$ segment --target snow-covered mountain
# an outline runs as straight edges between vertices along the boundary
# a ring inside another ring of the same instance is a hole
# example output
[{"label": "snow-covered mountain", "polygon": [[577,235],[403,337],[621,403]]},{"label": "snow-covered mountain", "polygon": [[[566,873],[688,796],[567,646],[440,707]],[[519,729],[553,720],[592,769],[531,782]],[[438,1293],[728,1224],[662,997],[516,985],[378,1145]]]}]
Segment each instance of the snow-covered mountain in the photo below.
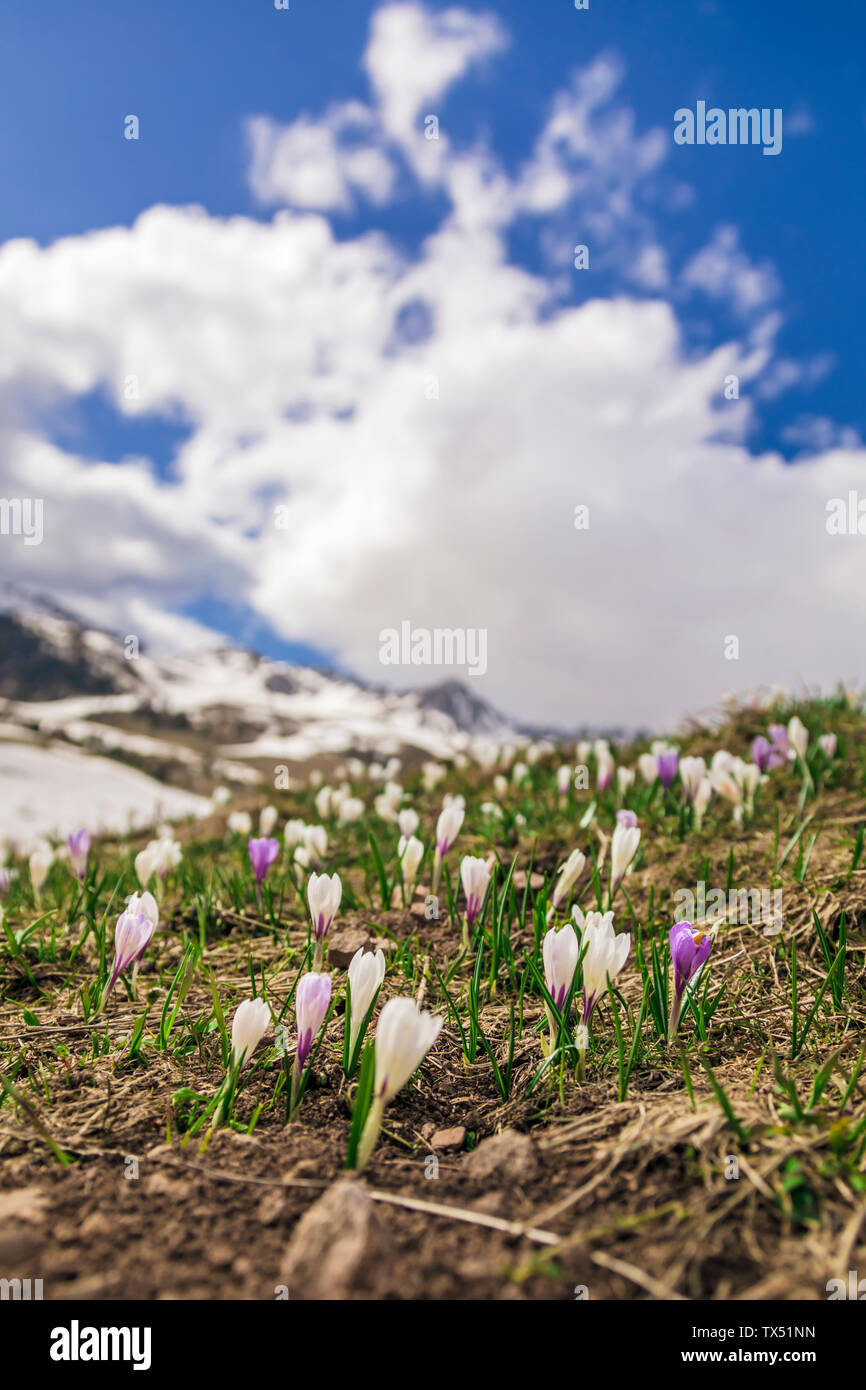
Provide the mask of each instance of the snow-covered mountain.
[{"label": "snow-covered mountain", "polygon": [[318,765],[327,773],[332,764],[354,755],[368,760],[446,758],[480,743],[520,741],[516,728],[458,682],[448,681],[423,690],[396,694],[314,669],[265,659],[237,647],[218,645],[183,656],[155,657],[135,650],[119,636],[83,626],[52,603],[31,601],[0,613],[0,773],[3,777],[3,747],[27,747],[77,749],[123,762],[172,787],[206,795],[219,780],[253,785],[273,779],[275,767],[286,766],[289,772]]}]

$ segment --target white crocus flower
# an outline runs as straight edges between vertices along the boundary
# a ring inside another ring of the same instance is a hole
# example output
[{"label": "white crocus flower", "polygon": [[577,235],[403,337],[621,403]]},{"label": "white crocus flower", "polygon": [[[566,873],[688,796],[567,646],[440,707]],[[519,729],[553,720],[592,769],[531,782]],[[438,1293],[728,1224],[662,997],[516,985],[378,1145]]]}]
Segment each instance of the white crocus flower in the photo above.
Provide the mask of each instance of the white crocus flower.
[{"label": "white crocus flower", "polygon": [[324,951],[324,942],[331,929],[341,902],[342,890],[341,880],[337,872],[332,875],[311,873],[307,886],[307,893],[315,942],[314,972],[318,972],[321,967]]},{"label": "white crocus flower", "polygon": [[706,776],[706,761],[701,757],[683,756],[679,762],[679,772],[681,781],[687,797],[693,804],[701,782]]},{"label": "white crocus flower", "polygon": [[309,863],[317,865],[326,857],[328,844],[328,836],[325,827],[320,825],[305,825],[303,834],[304,846],[309,857]]},{"label": "white crocus flower", "polygon": [[735,760],[731,758],[730,765],[726,767],[712,767],[708,775],[709,780],[714,791],[732,804],[734,820],[738,822],[742,821],[744,793],[742,784],[735,775]]},{"label": "white crocus flower", "polygon": [[28,862],[31,880],[35,896],[38,898],[43,887],[54,859],[54,852],[45,840],[37,844],[29,856]]},{"label": "white crocus flower", "polygon": [[542,952],[545,974],[545,982],[549,993],[557,1009],[561,1010],[571,985],[578,962],[580,951],[580,945],[577,934],[571,923],[567,923],[558,930],[552,927],[545,935],[542,946]]},{"label": "white crocus flower", "polygon": [[798,716],[794,715],[790,720],[788,726],[788,739],[800,760],[804,763],[809,741],[808,731]]},{"label": "white crocus flower", "polygon": [[617,785],[621,797],[630,789],[634,783],[636,775],[635,770],[623,766],[617,767]]},{"label": "white crocus flower", "polygon": [[580,945],[585,948],[583,964],[584,1013],[583,1022],[587,1024],[597,1001],[606,990],[608,978],[613,981],[623,968],[630,949],[631,937],[628,933],[616,934],[613,925],[613,912],[604,913],[592,912],[587,915]]},{"label": "white crocus flower", "polygon": [[375,1146],[381,1127],[385,1107],[409,1080],[437,1038],[442,1025],[442,1019],[420,1010],[411,998],[393,998],[386,1003],[380,1014],[375,1035],[375,1073],[373,1098],[359,1145],[356,1163],[358,1172],[364,1168]]},{"label": "white crocus flower", "polygon": [[611,896],[622,879],[635,856],[639,845],[641,834],[640,828],[636,826],[629,826],[618,823],[613,832],[611,844]]},{"label": "white crocus flower", "polygon": [[427,762],[423,765],[422,772],[422,778],[424,789],[431,792],[435,786],[446,774],[446,769],[440,764],[433,762]]},{"label": "white crocus flower", "polygon": [[252,831],[252,820],[250,814],[245,811],[237,811],[231,813],[228,817],[227,822],[228,830],[234,834],[246,836],[250,835]]},{"label": "white crocus flower", "polygon": [[271,1016],[268,1006],[262,999],[245,1000],[238,1007],[233,1018],[231,1038],[232,1066],[239,1071],[247,1064],[270,1024]]},{"label": "white crocus flower", "polygon": [[466,899],[466,925],[471,929],[480,914],[491,876],[487,863],[483,859],[466,856],[461,863],[461,879]]},{"label": "white crocus flower", "polygon": [[420,1010],[411,998],[395,998],[387,1002],[380,1015],[376,1032],[375,1045],[376,1056],[374,1094],[386,1103],[393,1099],[411,1077],[436,1039],[442,1026],[442,1019]]},{"label": "white crocus flower", "polygon": [[651,753],[642,753],[638,759],[638,768],[643,779],[649,784],[654,784],[658,775],[658,768],[656,756]]},{"label": "white crocus flower", "polygon": [[401,837],[398,847],[405,893],[405,897],[408,903],[414,895],[415,885],[419,866],[423,857],[424,847],[421,841],[413,835],[408,838]]},{"label": "white crocus flower", "polygon": [[434,863],[432,889],[433,896],[437,893],[442,863],[444,856],[454,844],[462,826],[465,813],[463,806],[458,804],[452,804],[443,809],[437,821],[436,836],[436,845]]},{"label": "white crocus flower", "polygon": [[694,799],[694,821],[696,829],[700,829],[704,815],[708,807],[713,794],[713,784],[708,775],[701,779],[695,794]]},{"label": "white crocus flower", "polygon": [[349,824],[354,823],[362,817],[364,813],[364,802],[359,798],[348,796],[340,800],[339,811],[339,820],[341,824]]},{"label": "white crocus flower", "polygon": [[551,899],[551,907],[555,912],[566,899],[572,887],[583,871],[586,861],[585,856],[579,849],[575,849],[561,867],[559,874]]},{"label": "white crocus flower", "polygon": [[417,829],[419,824],[419,818],[418,813],[413,809],[407,808],[399,812],[397,820],[401,837],[406,840],[412,837]]},{"label": "white crocus flower", "polygon": [[283,836],[285,846],[289,849],[293,849],[303,841],[306,827],[304,821],[300,819],[290,819],[284,827]]},{"label": "white crocus flower", "polygon": [[278,812],[276,807],[272,805],[267,805],[261,809],[259,817],[259,836],[265,838],[270,837],[278,819]]},{"label": "white crocus flower", "polygon": [[351,1006],[350,1031],[350,1056],[354,1051],[361,1028],[385,976],[385,958],[382,951],[366,952],[361,948],[356,952],[351,961],[348,970]]}]

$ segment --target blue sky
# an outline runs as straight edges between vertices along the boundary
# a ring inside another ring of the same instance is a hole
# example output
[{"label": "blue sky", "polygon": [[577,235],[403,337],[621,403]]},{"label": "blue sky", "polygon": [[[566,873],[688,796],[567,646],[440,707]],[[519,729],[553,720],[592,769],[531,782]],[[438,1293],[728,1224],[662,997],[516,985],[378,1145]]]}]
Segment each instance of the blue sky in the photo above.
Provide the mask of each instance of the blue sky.
[{"label": "blue sky", "polygon": [[[512,178],[530,158],[556,93],[597,60],[621,65],[614,104],[633,121],[635,140],[659,128],[671,144],[656,176],[629,185],[626,239],[662,246],[672,274],[664,287],[635,282],[623,251],[598,255],[589,273],[568,275],[550,261],[550,245],[593,240],[582,221],[580,193],[545,219],[517,210],[500,230],[508,262],[556,286],[555,312],[627,294],[630,302],[664,300],[680,328],[679,361],[698,360],[723,343],[772,331],[774,368],[755,381],[749,420],[739,425],[739,441],[755,458],[771,450],[787,462],[866,434],[861,374],[864,351],[862,244],[866,110],[862,78],[866,21],[858,9],[788,0],[679,0],[666,4],[592,0],[588,12],[575,12],[569,0],[500,0],[495,5],[466,5],[470,14],[493,13],[508,36],[507,48],[474,61],[434,102],[454,151],[485,148]],[[254,192],[245,122],[257,114],[286,129],[302,115],[318,120],[331,104],[372,100],[363,58],[377,5],[364,0],[293,0],[289,12],[278,12],[265,0],[145,0],[132,6],[93,0],[76,7],[54,0],[35,6],[13,0],[4,7],[0,86],[0,184],[0,243],[30,237],[46,250],[60,237],[84,238],[100,228],[129,228],[154,205],[201,205],[212,219],[237,217],[269,227],[280,201]],[[181,392],[130,419],[97,372],[85,389],[50,389],[39,396],[38,420],[44,436],[87,466],[142,456],[164,490],[177,482],[177,452],[202,422]],[[253,593],[178,583],[167,607],[269,650],[357,665],[357,652],[338,630],[316,634],[271,621]],[[418,187],[402,167],[392,196],[324,209],[334,240],[352,247],[368,230],[383,233],[394,254],[412,263],[449,213],[451,190],[440,182]],[[775,159],[758,149],[673,147],[673,111],[701,99],[710,105],[782,107],[786,124],[783,152]],[[759,305],[745,309],[735,293],[702,293],[682,272],[724,227],[734,228],[734,253],[767,289]],[[122,119],[132,112],[142,121],[139,142],[122,139]],[[424,8],[434,18],[454,8],[431,0]],[[508,701],[508,682],[494,693]],[[251,533],[240,525],[237,545]]]}]

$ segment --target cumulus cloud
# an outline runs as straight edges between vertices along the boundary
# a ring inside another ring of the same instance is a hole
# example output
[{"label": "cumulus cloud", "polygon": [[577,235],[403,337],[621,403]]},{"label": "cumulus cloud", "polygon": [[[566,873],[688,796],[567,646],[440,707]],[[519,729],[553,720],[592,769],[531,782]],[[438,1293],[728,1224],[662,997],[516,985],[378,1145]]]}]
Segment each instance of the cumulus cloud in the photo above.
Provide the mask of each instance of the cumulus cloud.
[{"label": "cumulus cloud", "polygon": [[[0,547],[1,572],[56,591],[123,632],[145,630],[170,647],[206,636],[174,616],[201,595],[245,603],[278,633],[331,651],[365,678],[408,685],[455,672],[381,666],[379,632],[408,619],[414,626],[486,628],[489,670],[469,684],[512,714],[567,723],[663,722],[715,700],[726,687],[857,674],[846,633],[858,628],[866,601],[858,540],[826,534],[826,501],[855,487],[866,459],[858,439],[821,429],[801,436],[809,454],[796,468],[747,448],[756,392],[781,366],[774,347],[779,289],[768,266],[754,271],[734,229],[722,229],[686,268],[671,267],[642,196],[664,163],[665,146],[613,100],[622,74],[612,57],[596,61],[555,101],[527,164],[509,173],[489,149],[439,147],[435,166],[414,153],[424,108],[505,43],[498,21],[455,9],[433,14],[418,5],[388,5],[375,16],[366,62],[375,98],[371,107],[340,106],[281,128],[262,118],[251,127],[251,178],[260,198],[288,203],[268,222],[215,218],[196,208],[152,207],[133,224],[67,238],[45,249],[21,240],[0,247],[0,430],[5,494],[45,497],[45,542],[27,549],[11,536]],[[104,390],[121,416],[162,415],[188,424],[167,482],[147,460],[95,464],[60,449],[48,436],[43,406]],[[509,258],[508,232],[518,217],[535,217],[557,245],[571,249],[575,208],[599,239],[636,253],[618,295],[573,306],[561,293],[559,271],[531,271]],[[447,195],[448,211],[415,254],[398,250],[383,231],[338,239],[323,212],[393,196],[397,158]],[[698,354],[686,348],[676,306],[684,289],[733,302],[742,317],[743,335]],[[740,637],[740,661],[724,660],[727,636]],[[589,529],[575,529],[575,507],[588,508]],[[740,399],[724,395],[732,374],[740,378]]]}]

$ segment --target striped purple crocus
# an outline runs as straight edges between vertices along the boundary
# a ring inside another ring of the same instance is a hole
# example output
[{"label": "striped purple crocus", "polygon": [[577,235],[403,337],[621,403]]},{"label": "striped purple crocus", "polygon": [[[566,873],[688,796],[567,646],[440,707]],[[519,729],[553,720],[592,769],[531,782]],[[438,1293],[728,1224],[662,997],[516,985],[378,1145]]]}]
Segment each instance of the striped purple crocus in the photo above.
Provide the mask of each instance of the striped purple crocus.
[{"label": "striped purple crocus", "polygon": [[83,882],[86,876],[90,842],[89,832],[83,828],[68,835],[67,842],[69,856],[73,871],[78,879]]},{"label": "striped purple crocus", "polygon": [[657,760],[657,770],[659,779],[665,788],[669,788],[675,779],[677,774],[679,761],[678,754],[674,749],[658,753]]},{"label": "striped purple crocus", "polygon": [[712,936],[700,930],[696,931],[688,921],[680,921],[672,927],[669,938],[671,954],[674,967],[674,992],[667,1038],[672,1041],[676,1035],[686,991],[695,979],[708,958],[712,947]]},{"label": "striped purple crocus", "polygon": [[121,974],[140,961],[151,939],[155,926],[154,920],[144,912],[133,909],[126,911],[119,916],[115,929],[114,944],[114,959],[111,974],[103,996],[102,1005],[106,1002]]}]

